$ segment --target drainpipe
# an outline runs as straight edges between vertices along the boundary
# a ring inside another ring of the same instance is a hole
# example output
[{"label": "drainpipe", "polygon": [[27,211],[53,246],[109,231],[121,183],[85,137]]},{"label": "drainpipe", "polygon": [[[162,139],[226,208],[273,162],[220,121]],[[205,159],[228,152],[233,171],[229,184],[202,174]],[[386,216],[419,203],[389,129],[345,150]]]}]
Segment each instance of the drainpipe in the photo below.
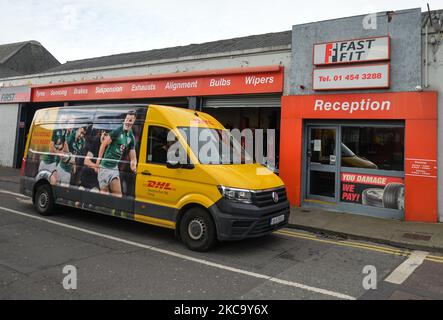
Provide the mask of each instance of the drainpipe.
[{"label": "drainpipe", "polygon": [[428,26],[426,23],[425,30],[425,88],[427,88],[429,87],[428,78]]}]

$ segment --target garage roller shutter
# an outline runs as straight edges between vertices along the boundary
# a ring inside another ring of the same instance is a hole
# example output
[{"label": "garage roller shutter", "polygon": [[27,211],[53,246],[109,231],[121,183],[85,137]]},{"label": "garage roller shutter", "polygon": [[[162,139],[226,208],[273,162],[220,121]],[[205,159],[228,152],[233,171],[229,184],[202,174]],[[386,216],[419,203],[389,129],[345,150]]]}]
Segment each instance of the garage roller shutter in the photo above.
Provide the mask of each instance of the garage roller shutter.
[{"label": "garage roller shutter", "polygon": [[281,95],[249,95],[245,96],[234,96],[207,98],[204,99],[203,108],[219,108],[230,107],[234,108],[255,107],[264,107],[281,108]]}]

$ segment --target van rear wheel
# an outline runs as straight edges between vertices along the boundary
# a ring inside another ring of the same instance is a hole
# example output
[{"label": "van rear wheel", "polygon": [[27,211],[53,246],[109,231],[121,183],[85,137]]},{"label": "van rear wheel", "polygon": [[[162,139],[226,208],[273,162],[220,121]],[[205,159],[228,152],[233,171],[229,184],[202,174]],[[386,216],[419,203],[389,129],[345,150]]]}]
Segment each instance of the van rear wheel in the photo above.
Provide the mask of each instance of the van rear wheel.
[{"label": "van rear wheel", "polygon": [[48,184],[44,184],[39,186],[38,186],[34,196],[34,205],[37,211],[40,215],[47,216],[52,215],[54,211],[55,206],[52,192],[51,188]]},{"label": "van rear wheel", "polygon": [[215,225],[211,217],[207,211],[201,208],[195,207],[185,212],[180,224],[180,233],[182,241],[190,250],[204,252],[212,248],[217,242]]}]

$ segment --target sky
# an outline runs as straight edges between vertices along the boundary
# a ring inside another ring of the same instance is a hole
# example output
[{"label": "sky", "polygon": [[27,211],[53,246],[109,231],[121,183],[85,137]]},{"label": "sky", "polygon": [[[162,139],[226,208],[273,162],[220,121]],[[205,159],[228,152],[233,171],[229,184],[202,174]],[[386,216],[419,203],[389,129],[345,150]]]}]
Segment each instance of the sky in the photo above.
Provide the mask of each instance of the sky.
[{"label": "sky", "polygon": [[69,61],[102,56],[213,41],[250,35],[291,30],[292,25],[382,11],[397,10],[421,7],[424,12],[428,2],[432,9],[443,9],[443,0],[369,0],[313,0],[309,1],[285,0],[217,0],[79,0],[0,0],[0,44],[34,40],[38,41],[46,48],[62,63]]}]

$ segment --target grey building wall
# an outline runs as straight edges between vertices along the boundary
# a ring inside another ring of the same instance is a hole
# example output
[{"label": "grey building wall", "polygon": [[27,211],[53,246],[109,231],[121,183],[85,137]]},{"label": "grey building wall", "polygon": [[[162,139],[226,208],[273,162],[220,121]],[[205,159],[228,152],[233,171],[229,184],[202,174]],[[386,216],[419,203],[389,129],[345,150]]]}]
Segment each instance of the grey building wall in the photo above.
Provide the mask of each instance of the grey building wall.
[{"label": "grey building wall", "polygon": [[0,141],[0,166],[12,167],[13,163],[15,144],[17,128],[17,121],[19,106],[19,104],[0,104],[0,126],[1,130]]},{"label": "grey building wall", "polygon": [[[377,28],[366,30],[363,26],[364,15],[293,26],[291,74],[290,81],[290,95],[299,95],[316,94],[312,89],[313,53],[313,45],[317,43],[387,35],[391,35],[391,89],[371,90],[374,92],[381,91],[385,92],[414,91],[416,86],[421,84],[421,8],[397,11],[390,16],[385,12],[377,13]],[[335,93],[359,92],[355,90],[347,91],[340,90]],[[370,92],[368,89],[363,92]],[[304,90],[299,87],[304,86]],[[335,91],[327,91],[330,93]]]}]

